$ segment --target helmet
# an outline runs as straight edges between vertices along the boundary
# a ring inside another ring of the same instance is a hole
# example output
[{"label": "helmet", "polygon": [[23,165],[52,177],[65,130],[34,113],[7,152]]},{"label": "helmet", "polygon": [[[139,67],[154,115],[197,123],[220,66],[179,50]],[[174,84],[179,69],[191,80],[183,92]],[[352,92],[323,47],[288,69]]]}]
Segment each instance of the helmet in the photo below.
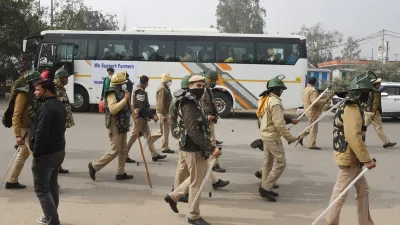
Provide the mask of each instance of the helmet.
[{"label": "helmet", "polygon": [[376,76],[372,71],[368,71],[364,74],[359,75],[353,79],[350,83],[349,88],[350,91],[361,90],[374,90],[373,82],[378,79],[377,78]]},{"label": "helmet", "polygon": [[189,80],[191,77],[191,75],[188,75],[184,77],[181,82],[181,88],[184,89],[190,88],[189,87],[189,82],[190,84]]},{"label": "helmet", "polygon": [[282,80],[286,77],[283,75],[278,75],[278,76],[272,79],[267,82],[266,88],[269,89],[276,87],[280,87],[284,89],[285,91],[287,88]]},{"label": "helmet", "polygon": [[26,81],[29,82],[30,82],[41,79],[41,75],[38,71],[34,70],[31,70],[26,76]]},{"label": "helmet", "polygon": [[216,71],[209,69],[205,71],[204,70],[203,75],[206,79],[207,78],[215,80],[218,80],[218,73]]},{"label": "helmet", "polygon": [[124,71],[122,71],[112,75],[111,80],[111,84],[114,85],[118,85],[127,83],[126,72]]},{"label": "helmet", "polygon": [[56,71],[55,78],[68,77],[71,75],[65,70],[63,69],[59,71]]},{"label": "helmet", "polygon": [[161,75],[161,82],[165,82],[164,83],[172,80],[172,78],[169,73],[165,73]]}]

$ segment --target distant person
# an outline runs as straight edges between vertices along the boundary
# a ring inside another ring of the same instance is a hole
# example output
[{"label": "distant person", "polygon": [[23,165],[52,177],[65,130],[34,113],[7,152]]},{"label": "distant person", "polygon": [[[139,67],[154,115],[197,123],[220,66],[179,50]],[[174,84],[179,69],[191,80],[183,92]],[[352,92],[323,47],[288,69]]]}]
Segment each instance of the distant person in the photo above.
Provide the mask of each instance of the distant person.
[{"label": "distant person", "polygon": [[108,76],[103,80],[103,85],[101,95],[100,101],[103,101],[104,100],[104,96],[105,92],[107,92],[109,90],[110,86],[110,82],[111,78],[114,73],[114,69],[110,67],[110,68],[107,69]]}]

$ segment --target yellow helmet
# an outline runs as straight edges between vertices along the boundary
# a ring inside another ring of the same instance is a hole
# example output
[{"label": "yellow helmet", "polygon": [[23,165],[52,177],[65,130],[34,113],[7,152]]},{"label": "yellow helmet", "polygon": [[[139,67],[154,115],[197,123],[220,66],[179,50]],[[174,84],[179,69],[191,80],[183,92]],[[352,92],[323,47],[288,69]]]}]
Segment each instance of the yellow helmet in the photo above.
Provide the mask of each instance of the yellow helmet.
[{"label": "yellow helmet", "polygon": [[127,83],[126,72],[127,71],[122,71],[112,75],[111,80],[111,84],[114,85],[119,85]]},{"label": "yellow helmet", "polygon": [[172,80],[172,78],[169,73],[165,73],[161,75],[161,82],[164,82],[165,83]]}]

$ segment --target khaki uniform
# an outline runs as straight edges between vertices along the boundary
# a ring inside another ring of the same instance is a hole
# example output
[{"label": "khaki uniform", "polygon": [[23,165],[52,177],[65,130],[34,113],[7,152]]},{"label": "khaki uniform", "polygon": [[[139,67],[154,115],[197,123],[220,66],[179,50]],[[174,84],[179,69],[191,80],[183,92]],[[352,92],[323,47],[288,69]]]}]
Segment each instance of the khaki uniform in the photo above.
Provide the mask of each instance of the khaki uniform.
[{"label": "khaki uniform", "polygon": [[[306,109],[317,99],[319,94],[317,90],[313,85],[309,84],[308,84],[306,88],[303,89],[303,93],[302,94],[304,109]],[[315,104],[314,104],[312,108],[307,111],[305,115],[308,117],[310,124],[315,120],[318,118],[319,114],[317,114],[319,110],[320,107],[325,103],[326,99],[321,99]],[[309,147],[316,147],[316,141],[318,130],[318,123],[316,123],[306,132],[310,133],[309,142]]]},{"label": "khaki uniform", "polygon": [[[127,145],[127,133],[129,129],[128,103],[125,98],[117,97],[115,92],[106,92],[106,105],[105,109],[106,119],[106,126],[108,129],[108,134],[111,146],[111,150],[98,160],[91,163],[96,172],[100,170],[113,160],[114,158],[118,157],[117,168],[117,175],[121,175],[125,174],[125,162],[127,155],[128,150]],[[116,117],[118,113],[118,118]]]},{"label": "khaki uniform", "polygon": [[[205,89],[204,95],[202,96],[202,100],[204,103],[204,112],[206,116],[211,115],[216,117],[218,116],[216,107],[215,106],[213,99],[213,94],[211,89],[207,87]],[[215,126],[215,125],[214,121],[209,121],[209,125],[210,133],[209,139],[211,140],[211,144],[214,146],[216,146]],[[216,159],[214,166],[219,165],[219,159]],[[218,118],[214,119],[217,120],[217,119]]]},{"label": "khaki uniform", "polygon": [[386,144],[390,143],[389,139],[387,137],[384,133],[382,125],[382,121],[381,114],[382,116],[381,97],[381,93],[379,92],[372,92],[369,101],[366,107],[365,108],[365,126],[367,127],[372,123],[378,136],[384,144]]},{"label": "khaki uniform", "polygon": [[260,131],[264,146],[264,163],[262,169],[262,182],[261,187],[267,191],[272,191],[274,185],[279,178],[283,172],[286,166],[286,162],[284,148],[281,139],[282,135],[287,141],[294,142],[298,139],[292,135],[290,133],[286,127],[286,123],[284,117],[284,110],[281,101],[279,97],[271,93],[269,94],[268,103],[266,107],[265,111],[261,118],[261,124]]},{"label": "khaki uniform", "polygon": [[[335,117],[334,132],[334,162],[338,165],[339,170],[336,182],[334,186],[330,202],[337,198],[352,181],[361,173],[362,169],[359,162],[363,163],[371,161],[369,154],[362,139],[363,116],[360,107],[356,104],[349,103],[339,109],[340,111],[341,117]],[[356,198],[358,221],[359,225],[375,225],[371,218],[369,208],[369,199],[368,195],[369,191],[368,185],[365,176],[363,176],[355,183],[356,193]],[[327,213],[326,220],[326,225],[335,225],[339,224],[340,212],[345,202],[347,195],[346,193]]]},{"label": "khaki uniform", "polygon": [[172,97],[170,89],[169,89],[165,83],[161,83],[161,84],[157,91],[156,98],[157,102],[156,109],[157,116],[159,117],[160,123],[160,128],[153,136],[152,134],[151,140],[153,143],[159,139],[161,137],[162,137],[161,144],[161,149],[162,151],[169,150],[169,141],[170,127],[170,123],[168,119],[165,123],[163,118],[169,118],[169,107],[172,101]]},{"label": "khaki uniform", "polygon": [[19,146],[19,151],[13,164],[11,168],[11,172],[8,181],[10,183],[18,183],[18,178],[24,166],[25,162],[31,153],[30,146],[30,136],[29,134],[31,122],[29,115],[29,110],[28,89],[25,90],[28,92],[20,92],[16,93],[15,99],[14,112],[12,119],[12,125],[15,137],[19,137],[23,138],[24,144],[25,145]]},{"label": "khaki uniform", "polygon": [[155,148],[152,140],[149,126],[148,122],[153,115],[149,112],[150,108],[150,103],[149,105],[147,93],[141,85],[138,85],[134,91],[134,95],[132,96],[133,102],[133,107],[135,111],[133,113],[135,118],[134,123],[135,123],[134,128],[128,140],[127,144],[128,148],[128,152],[127,157],[132,146],[135,142],[137,138],[137,132],[139,132],[139,136],[144,136],[147,143],[146,143],[150,152],[152,157],[156,157],[158,154]]}]

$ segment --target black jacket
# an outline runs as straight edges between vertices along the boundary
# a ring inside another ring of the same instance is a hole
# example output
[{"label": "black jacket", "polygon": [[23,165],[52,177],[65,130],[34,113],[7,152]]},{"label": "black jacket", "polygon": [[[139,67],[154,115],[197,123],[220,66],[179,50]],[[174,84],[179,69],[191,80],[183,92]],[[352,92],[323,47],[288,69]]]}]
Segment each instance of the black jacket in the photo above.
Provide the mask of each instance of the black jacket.
[{"label": "black jacket", "polygon": [[134,85],[130,79],[126,79],[128,80],[127,83],[126,82],[128,92],[132,95],[133,88],[133,84]]},{"label": "black jacket", "polygon": [[35,122],[35,128],[36,126],[34,137],[32,141],[33,147],[33,157],[37,158],[43,155],[51,154],[65,149],[65,141],[64,136],[66,128],[65,129],[66,117],[66,110],[62,102],[55,96],[46,97],[44,101],[38,110],[36,115]]},{"label": "black jacket", "polygon": [[143,90],[139,89],[138,91],[137,89],[135,94],[137,103],[138,103],[139,113],[138,117],[146,119],[151,118],[155,117],[154,116],[150,111],[150,104],[149,104],[147,92],[146,92]]}]

